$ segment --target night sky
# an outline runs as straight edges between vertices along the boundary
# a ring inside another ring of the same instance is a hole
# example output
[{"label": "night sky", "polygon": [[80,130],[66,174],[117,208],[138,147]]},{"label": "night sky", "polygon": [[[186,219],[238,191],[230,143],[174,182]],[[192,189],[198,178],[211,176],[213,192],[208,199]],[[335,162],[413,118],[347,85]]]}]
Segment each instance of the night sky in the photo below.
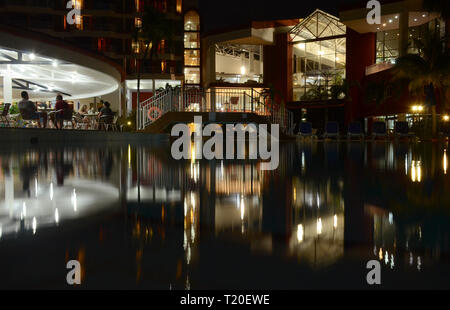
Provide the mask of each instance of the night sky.
[{"label": "night sky", "polygon": [[306,17],[317,8],[321,9],[338,17],[339,8],[351,4],[360,4],[363,8],[368,0],[295,0],[228,0],[224,1],[214,0],[200,0],[201,4],[203,31],[207,33],[217,30],[232,28],[247,25],[253,20],[268,20],[298,18]]}]

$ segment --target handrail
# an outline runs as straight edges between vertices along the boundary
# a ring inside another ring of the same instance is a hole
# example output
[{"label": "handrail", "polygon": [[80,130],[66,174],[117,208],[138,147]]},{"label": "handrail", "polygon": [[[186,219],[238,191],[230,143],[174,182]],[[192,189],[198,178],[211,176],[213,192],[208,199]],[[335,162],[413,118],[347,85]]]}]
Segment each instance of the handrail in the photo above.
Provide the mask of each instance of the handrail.
[{"label": "handrail", "polygon": [[293,126],[293,114],[283,106],[272,106],[272,100],[255,90],[219,88],[212,88],[207,90],[195,89],[167,89],[138,104],[138,114],[137,119],[138,125],[138,129],[143,130],[163,115],[169,112],[230,112],[253,113],[267,118],[268,122],[280,124],[280,131],[287,133],[292,132]]}]

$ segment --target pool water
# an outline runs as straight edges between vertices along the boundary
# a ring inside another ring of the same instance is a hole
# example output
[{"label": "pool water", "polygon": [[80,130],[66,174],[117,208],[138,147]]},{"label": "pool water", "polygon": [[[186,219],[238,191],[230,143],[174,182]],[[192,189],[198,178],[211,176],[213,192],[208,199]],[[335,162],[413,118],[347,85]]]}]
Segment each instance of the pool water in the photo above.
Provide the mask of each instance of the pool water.
[{"label": "pool water", "polygon": [[68,288],[66,262],[77,259],[81,265],[82,288],[209,289],[285,289],[374,288],[367,283],[367,261],[376,260],[381,264],[381,288],[450,288],[450,178],[448,144],[415,143],[357,142],[345,143],[304,142],[280,144],[280,165],[276,171],[262,171],[258,161],[227,160],[210,161],[202,160],[174,161],[170,155],[170,145],[38,146],[10,151],[5,147],[0,153],[0,288]]}]

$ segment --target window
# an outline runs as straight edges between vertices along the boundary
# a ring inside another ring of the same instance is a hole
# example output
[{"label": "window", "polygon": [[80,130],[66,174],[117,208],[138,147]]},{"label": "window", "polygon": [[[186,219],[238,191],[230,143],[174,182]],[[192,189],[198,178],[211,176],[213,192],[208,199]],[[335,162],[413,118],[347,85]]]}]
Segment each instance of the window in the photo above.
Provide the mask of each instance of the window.
[{"label": "window", "polygon": [[199,85],[201,81],[200,74],[201,55],[200,46],[200,19],[198,14],[194,11],[190,11],[185,14],[184,19],[184,27],[185,31],[184,36],[184,55],[185,77],[185,83],[188,84]]},{"label": "window", "polygon": [[190,67],[186,67],[185,70],[185,83],[188,84],[200,84],[200,68]]},{"label": "window", "polygon": [[179,14],[183,13],[182,12],[182,0],[177,0],[176,5],[176,12]]},{"label": "window", "polygon": [[315,12],[290,30],[291,40],[293,47],[293,91],[294,101],[309,100],[318,100],[337,99],[331,92],[332,86],[342,84],[345,77],[346,57],[346,27],[335,17],[316,9]]},{"label": "window", "polygon": [[142,26],[142,19],[140,18],[135,18],[135,27],[137,28],[141,28]]},{"label": "window", "polygon": [[200,31],[200,19],[199,15],[195,12],[194,11],[190,11],[185,14],[185,28],[184,26],[185,31]]},{"label": "window", "polygon": [[395,59],[399,56],[398,52],[399,40],[399,30],[389,30],[385,31],[377,32],[376,53],[376,63],[390,63],[395,64]]},{"label": "window", "polygon": [[198,50],[186,50],[184,51],[185,65],[188,66],[200,66],[200,51]]}]

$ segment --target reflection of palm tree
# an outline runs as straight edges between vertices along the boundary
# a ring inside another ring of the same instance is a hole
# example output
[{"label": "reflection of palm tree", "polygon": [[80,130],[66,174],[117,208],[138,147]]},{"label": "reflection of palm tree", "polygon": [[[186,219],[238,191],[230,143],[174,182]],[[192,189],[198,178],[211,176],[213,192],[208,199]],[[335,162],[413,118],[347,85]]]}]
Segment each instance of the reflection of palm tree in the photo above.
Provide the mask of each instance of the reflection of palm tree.
[{"label": "reflection of palm tree", "polygon": [[433,123],[432,135],[436,136],[436,100],[434,96],[436,91],[440,92],[442,101],[445,103],[445,89],[450,85],[450,57],[449,52],[440,36],[439,32],[426,30],[421,38],[414,39],[415,46],[419,49],[419,55],[410,54],[403,56],[398,59],[394,68],[395,79],[405,79],[409,81],[409,89],[411,93],[419,96],[426,95],[426,105],[432,109]]}]

